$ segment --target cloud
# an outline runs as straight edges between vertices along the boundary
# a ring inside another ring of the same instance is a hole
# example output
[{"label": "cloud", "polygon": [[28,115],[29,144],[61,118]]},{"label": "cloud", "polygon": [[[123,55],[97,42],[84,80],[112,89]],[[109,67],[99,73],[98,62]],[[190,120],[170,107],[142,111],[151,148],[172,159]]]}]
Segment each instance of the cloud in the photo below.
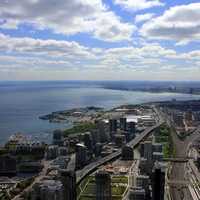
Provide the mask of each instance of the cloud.
[{"label": "cloud", "polygon": [[200,7],[200,3],[192,3],[192,4],[176,6],[169,9],[169,10],[165,11],[163,15],[158,17],[154,18],[143,25],[140,31],[141,35],[147,38],[154,39],[174,40],[175,41],[180,45],[181,44],[186,44],[192,41],[198,41],[200,37]]},{"label": "cloud", "polygon": [[[0,25],[1,28],[18,28],[19,25],[24,24],[28,24],[32,25],[36,29],[49,29],[55,33],[59,33],[67,35],[71,35],[76,34],[82,32],[90,33],[94,35],[97,39],[109,41],[114,41],[129,40],[134,31],[135,27],[134,25],[124,22],[104,5],[101,0],[58,0],[24,0],[16,1],[9,0],[5,1],[0,1],[0,19],[2,19]],[[103,23],[106,26],[102,26]]]},{"label": "cloud", "polygon": [[73,57],[84,58],[88,57],[92,58],[93,54],[89,52],[88,48],[85,47],[80,45],[76,42],[61,41],[53,40],[45,40],[29,38],[14,38],[7,35],[1,34],[0,35],[0,51],[10,53],[10,52],[21,53],[25,55],[29,54],[33,55],[37,55],[44,56],[42,55],[49,56],[59,57],[61,56],[69,58]]},{"label": "cloud", "polygon": [[[31,74],[40,77],[41,73],[51,74],[50,78],[53,78],[52,73],[55,72],[60,76],[56,78],[67,76],[69,73],[78,75],[78,70],[81,75],[83,70],[87,80],[87,71],[89,77],[96,77],[95,70],[101,80],[103,74],[108,73],[113,74],[122,73],[128,77],[133,73],[135,78],[137,78],[138,73],[142,73],[144,79],[144,76],[150,73],[162,74],[166,72],[175,73],[178,71],[178,76],[182,76],[182,70],[185,74],[185,69],[197,70],[200,68],[199,64],[200,50],[191,51],[186,53],[178,53],[172,49],[162,47],[156,43],[146,43],[141,47],[130,46],[104,49],[105,48],[91,48],[81,45],[76,42],[37,39],[29,38],[18,38],[0,34],[0,74],[9,73],[15,73],[17,77],[21,77],[20,74],[24,74],[24,77],[31,77]],[[77,77],[68,77],[72,79]]]},{"label": "cloud", "polygon": [[135,19],[135,23],[139,23],[147,21],[151,19],[152,19],[155,14],[153,13],[148,13],[144,14],[136,15]]},{"label": "cloud", "polygon": [[143,10],[146,9],[159,6],[163,6],[165,4],[163,3],[158,0],[113,0],[114,3],[119,5],[128,10],[133,11]]}]

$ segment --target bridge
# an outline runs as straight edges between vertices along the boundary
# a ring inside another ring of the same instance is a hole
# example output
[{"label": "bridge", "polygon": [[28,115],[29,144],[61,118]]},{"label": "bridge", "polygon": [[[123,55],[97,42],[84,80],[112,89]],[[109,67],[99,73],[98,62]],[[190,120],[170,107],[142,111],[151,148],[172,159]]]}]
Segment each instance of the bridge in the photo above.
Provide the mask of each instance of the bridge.
[{"label": "bridge", "polygon": [[[106,164],[106,163],[116,159],[120,157],[121,155],[121,150],[119,150],[105,157],[100,159],[97,161],[90,164],[86,166],[81,170],[76,171],[76,176],[77,178],[76,183],[77,185],[88,175],[94,171],[99,167],[102,165]],[[161,121],[154,126],[148,128],[143,131],[140,135],[129,142],[125,145],[128,145],[134,148],[135,147],[145,138],[153,131],[159,127],[159,126],[165,122]]]},{"label": "bridge", "polygon": [[188,187],[189,183],[189,181],[175,180],[168,180],[167,183],[170,187]]},{"label": "bridge", "polygon": [[164,158],[163,161],[170,162],[184,163],[188,162],[190,160],[188,159],[192,159],[188,157],[175,157],[173,158]]}]

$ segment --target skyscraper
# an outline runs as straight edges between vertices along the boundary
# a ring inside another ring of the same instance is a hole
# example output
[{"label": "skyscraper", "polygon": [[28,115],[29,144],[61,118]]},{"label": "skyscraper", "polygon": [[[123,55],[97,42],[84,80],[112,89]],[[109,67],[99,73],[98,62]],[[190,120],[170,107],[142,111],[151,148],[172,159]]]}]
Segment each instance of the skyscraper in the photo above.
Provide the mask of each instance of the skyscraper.
[{"label": "skyscraper", "polygon": [[76,176],[75,171],[61,170],[60,171],[61,181],[63,185],[63,194],[64,200],[76,200]]},{"label": "skyscraper", "polygon": [[84,144],[90,152],[93,150],[93,144],[92,137],[90,132],[89,132],[85,134],[84,135]]},{"label": "skyscraper", "polygon": [[53,133],[53,144],[56,145],[62,146],[64,142],[63,133],[62,131],[58,129],[59,130],[55,130]]},{"label": "skyscraper", "polygon": [[164,195],[165,179],[165,172],[164,170],[159,163],[160,162],[155,162],[155,163],[152,176],[152,199],[155,200],[164,200]]},{"label": "skyscraper", "polygon": [[79,169],[83,167],[84,166],[85,166],[87,159],[87,150],[86,146],[80,143],[79,143],[77,144],[76,145],[76,169]]},{"label": "skyscraper", "polygon": [[127,129],[127,123],[126,118],[120,118],[120,129],[124,131],[128,130]]},{"label": "skyscraper", "polygon": [[135,137],[136,127],[134,126],[136,126],[135,122],[129,122],[128,124],[128,128],[129,136],[130,134],[131,138],[134,138]]},{"label": "skyscraper", "polygon": [[115,119],[110,119],[109,122],[109,131],[111,139],[112,139],[115,134],[116,134],[117,130],[117,120]]},{"label": "skyscraper", "polygon": [[124,146],[122,149],[122,160],[133,160],[134,159],[134,155],[133,148],[129,146]]},{"label": "skyscraper", "polygon": [[111,179],[110,175],[106,172],[105,171],[101,171],[99,172],[95,175],[96,185],[96,200],[111,200],[112,197],[111,192]]}]

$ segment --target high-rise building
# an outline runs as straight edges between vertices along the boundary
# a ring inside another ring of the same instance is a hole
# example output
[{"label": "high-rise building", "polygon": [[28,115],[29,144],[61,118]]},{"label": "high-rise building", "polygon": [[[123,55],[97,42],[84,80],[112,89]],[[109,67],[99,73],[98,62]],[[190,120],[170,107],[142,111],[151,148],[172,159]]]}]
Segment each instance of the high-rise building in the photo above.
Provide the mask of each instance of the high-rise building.
[{"label": "high-rise building", "polygon": [[122,160],[133,160],[134,159],[134,155],[133,148],[129,146],[124,146],[122,149]]},{"label": "high-rise building", "polygon": [[97,157],[101,155],[102,148],[102,144],[100,143],[96,143],[95,146],[94,151],[95,157]]},{"label": "high-rise building", "polygon": [[92,130],[91,131],[91,135],[94,146],[95,144],[100,142],[100,131],[98,129],[94,129]]},{"label": "high-rise building", "polygon": [[87,149],[85,145],[80,143],[76,144],[76,169],[80,169],[80,168],[84,167],[87,161]]},{"label": "high-rise building", "polygon": [[111,139],[113,138],[113,137],[117,132],[117,120],[115,119],[110,119],[109,122],[109,131]]},{"label": "high-rise building", "polygon": [[0,176],[12,176],[16,175],[16,159],[14,157],[7,155],[4,155],[0,156]]},{"label": "high-rise building", "polygon": [[144,144],[144,158],[148,159],[147,160],[147,161],[151,161],[152,159],[152,142],[150,141],[145,141]]},{"label": "high-rise building", "polygon": [[136,137],[135,136],[136,130],[136,126],[135,122],[129,122],[128,125],[128,130],[129,134],[131,137],[132,138]]},{"label": "high-rise building", "polygon": [[58,155],[58,146],[56,145],[49,145],[46,151],[46,152],[45,156],[47,160],[55,159]]},{"label": "high-rise building", "polygon": [[84,143],[84,144],[91,153],[93,150],[93,144],[92,137],[90,132],[89,132],[85,134],[84,135],[84,139],[83,137]]},{"label": "high-rise building", "polygon": [[124,131],[128,130],[127,129],[127,122],[126,118],[122,118],[124,117],[120,118],[120,129]]},{"label": "high-rise building", "polygon": [[140,156],[143,157],[144,157],[144,144],[145,143],[141,142],[139,148]]},{"label": "high-rise building", "polygon": [[126,140],[125,135],[117,134],[114,136],[115,145],[118,147],[121,147],[125,144]]},{"label": "high-rise building", "polygon": [[62,146],[64,144],[64,140],[63,133],[62,131],[58,129],[59,130],[55,130],[53,133],[53,144],[55,145]]},{"label": "high-rise building", "polygon": [[132,138],[132,136],[129,131],[121,131],[121,134],[125,136],[126,142],[129,142]]},{"label": "high-rise building", "polygon": [[164,191],[165,183],[165,169],[163,169],[159,162],[155,162],[153,170],[152,179],[152,200],[164,200],[164,193],[165,189]]},{"label": "high-rise building", "polygon": [[111,191],[111,177],[108,173],[104,171],[102,171],[98,172],[95,176],[96,184],[96,200],[111,200],[112,196]]},{"label": "high-rise building", "polygon": [[153,152],[160,152],[161,153],[163,149],[163,147],[162,143],[153,143]]},{"label": "high-rise building", "polygon": [[76,175],[75,171],[60,170],[60,173],[61,181],[63,185],[63,198],[64,196],[63,200],[76,200],[76,195],[77,197],[76,190]]},{"label": "high-rise building", "polygon": [[149,166],[147,164],[147,159],[143,158],[141,158],[139,162],[139,166],[141,174],[146,174],[149,170]]},{"label": "high-rise building", "polygon": [[68,148],[66,147],[59,147],[58,150],[58,155],[61,156],[67,156],[68,152]]},{"label": "high-rise building", "polygon": [[131,188],[129,192],[129,196],[128,199],[131,200],[145,200],[145,190],[142,188],[138,187],[135,187]]},{"label": "high-rise building", "polygon": [[139,187],[143,188],[145,191],[145,196],[146,198],[144,199],[150,199],[150,190],[149,186],[150,184],[150,180],[149,176],[143,175],[138,175],[136,178],[136,186]]},{"label": "high-rise building", "polygon": [[61,182],[57,180],[42,180],[34,185],[32,189],[31,196],[31,200],[65,200],[63,197],[63,186]]},{"label": "high-rise building", "polygon": [[158,162],[163,161],[163,153],[161,152],[162,153],[158,152],[153,152],[153,154],[152,158],[154,162],[156,161],[160,161]]},{"label": "high-rise building", "polygon": [[147,174],[151,174],[153,165],[152,154],[152,142],[150,141],[145,141],[144,144],[144,158],[147,159],[146,165],[148,166],[146,166],[147,172],[146,170]]},{"label": "high-rise building", "polygon": [[109,139],[109,134],[108,136],[109,133],[108,132],[106,123],[103,121],[97,121],[95,122],[96,124],[99,135],[99,137],[100,141],[98,141],[103,143],[108,141]]}]

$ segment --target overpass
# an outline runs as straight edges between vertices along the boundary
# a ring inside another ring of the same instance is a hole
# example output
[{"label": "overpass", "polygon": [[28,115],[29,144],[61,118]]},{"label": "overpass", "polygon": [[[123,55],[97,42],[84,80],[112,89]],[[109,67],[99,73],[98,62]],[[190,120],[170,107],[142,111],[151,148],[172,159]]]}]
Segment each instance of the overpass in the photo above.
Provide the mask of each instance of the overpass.
[{"label": "overpass", "polygon": [[[116,159],[120,157],[121,155],[121,149],[117,151],[92,163],[88,165],[87,165],[81,170],[76,171],[76,176],[77,178],[76,183],[77,185],[88,175],[94,171],[100,166],[106,163]],[[126,144],[127,145],[132,146],[130,147],[135,147],[145,138],[154,130],[160,126],[160,125],[164,123],[165,122],[161,121],[160,122],[153,126],[146,129],[138,136]]]},{"label": "overpass", "polygon": [[190,158],[188,157],[176,157],[172,158],[164,158],[163,161],[170,162],[184,163],[188,162]]},{"label": "overpass", "polygon": [[189,183],[189,181],[179,180],[168,180],[167,183],[170,187],[181,187],[179,186],[184,187],[188,187]]}]

